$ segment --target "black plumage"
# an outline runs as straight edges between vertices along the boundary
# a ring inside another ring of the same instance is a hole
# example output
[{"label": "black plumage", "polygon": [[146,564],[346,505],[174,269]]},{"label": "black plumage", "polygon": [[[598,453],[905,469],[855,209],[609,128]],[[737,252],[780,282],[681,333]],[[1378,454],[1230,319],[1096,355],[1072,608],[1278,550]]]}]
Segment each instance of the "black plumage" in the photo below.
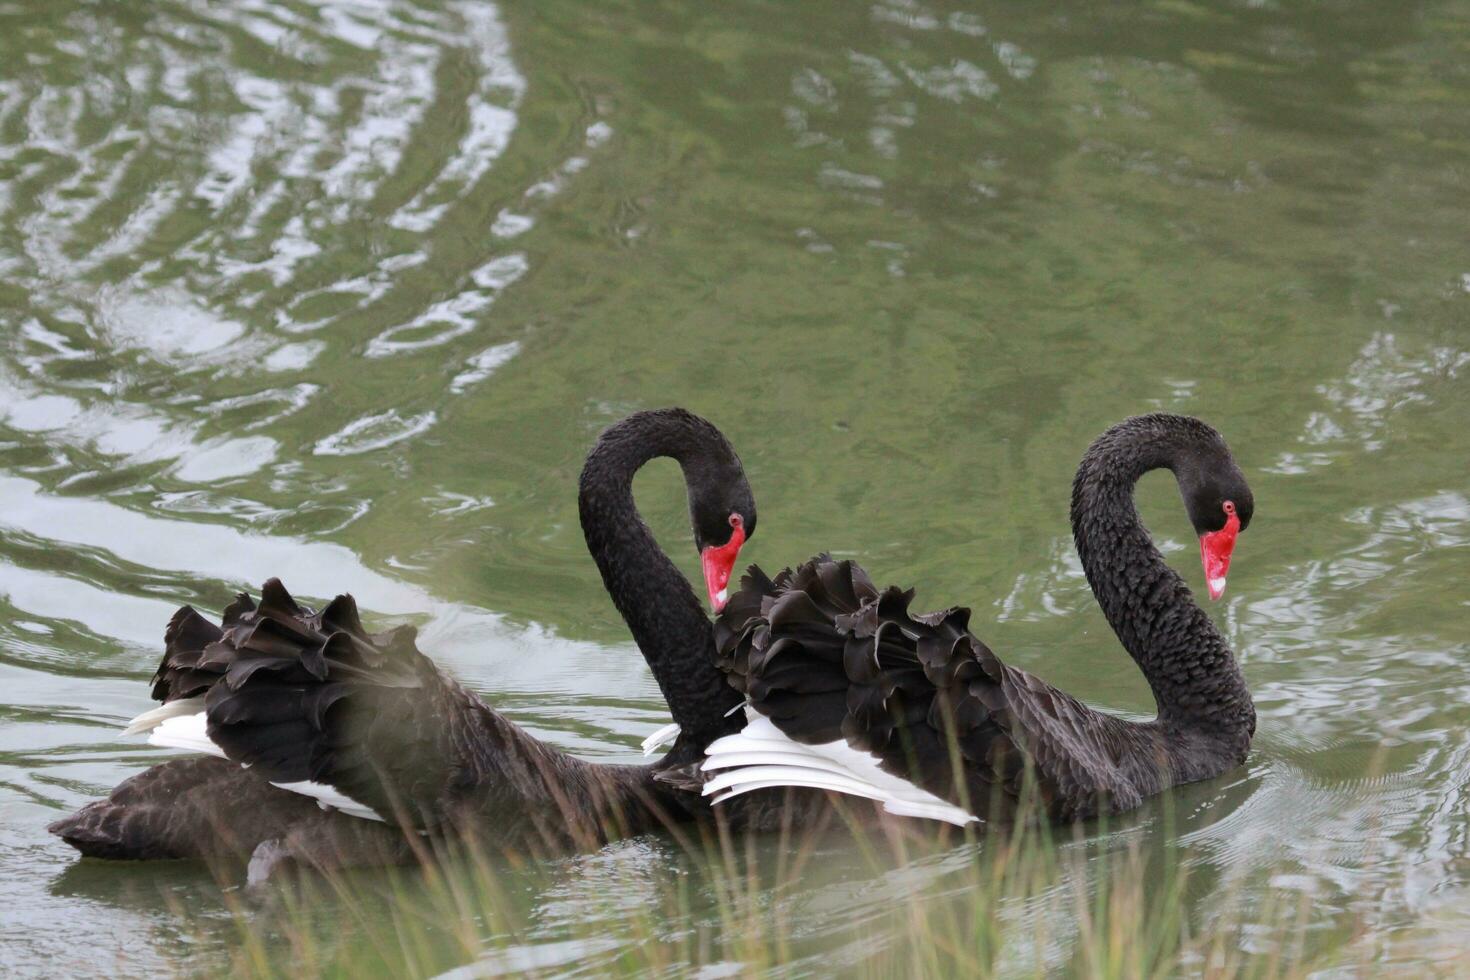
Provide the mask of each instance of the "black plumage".
[{"label": "black plumage", "polygon": [[[158,765],[50,828],[87,855],[140,858],[262,854],[318,864],[376,863],[409,857],[412,831],[467,831],[503,844],[586,844],[676,820],[719,818],[736,827],[770,828],[827,816],[823,793],[774,790],[737,797],[712,811],[698,795],[703,746],[737,729],[742,696],[796,741],[841,740],[878,756],[882,767],[982,816],[1007,815],[1032,791],[1051,814],[1067,820],[1126,809],[1168,785],[1218,774],[1244,760],[1254,728],[1254,710],[1232,654],[1177,574],[1157,554],[1133,507],[1131,490],[1144,471],[1161,466],[1173,469],[1197,532],[1219,531],[1221,500],[1237,503],[1243,529],[1254,511],[1250,492],[1219,435],[1196,420],[1162,414],[1131,419],[1102,435],[1087,452],[1074,485],[1071,521],[1085,571],[1111,625],[1144,672],[1160,706],[1158,719],[1141,725],[1101,714],[999,659],[969,632],[967,609],[914,615],[911,592],[877,589],[859,567],[822,556],[771,581],[754,568],[712,631],[699,601],[642,522],[632,501],[632,476],[648,458],[673,455],[684,469],[697,548],[721,544],[736,514],[753,534],[755,507],[737,457],[714,426],[680,409],[634,415],[603,434],[583,470],[579,500],[584,535],[610,593],[650,665],[683,732],[668,756],[650,766],[595,766],[537,742],[447,677],[415,648],[411,629],[367,633],[350,598],[341,596],[318,613],[297,605],[276,580],[266,584],[259,607],[241,595],[216,626],[185,606],[171,621],[153,694],[160,701],[204,698],[210,734],[231,759],[185,758]],[[312,800],[271,786],[306,779],[331,786],[386,818],[382,825],[321,812]]]},{"label": "black plumage", "polygon": [[1126,810],[1167,786],[1217,775],[1243,762],[1254,730],[1254,709],[1239,669],[1223,638],[1152,543],[1133,506],[1133,487],[1144,471],[1165,466],[1176,472],[1192,522],[1200,533],[1218,530],[1225,520],[1221,501],[1231,500],[1247,525],[1254,507],[1249,489],[1219,435],[1196,419],[1163,414],[1132,418],[1110,429],[1087,450],[1074,484],[1071,521],[1085,572],[1110,624],[1144,672],[1159,704],[1157,720],[1138,724],[1098,712],[1022,670],[1005,664],[969,630],[970,610],[958,607],[927,615],[910,612],[914,592],[876,588],[861,567],[823,555],[771,579],[754,567],[715,625],[721,667],[751,706],[795,741],[814,746],[843,738],[850,747],[875,755],[881,768],[981,817],[1009,817],[1032,795],[1044,811],[1061,820]]},{"label": "black plumage", "polygon": [[208,625],[188,606],[179,611],[166,634],[166,654],[154,681],[155,696],[166,703],[198,692],[201,675],[214,677],[205,697],[209,736],[231,760],[259,768],[257,774],[273,782],[313,781],[329,785],[388,819],[403,818],[416,825],[431,826],[448,815],[454,766],[463,762],[463,748],[453,744],[465,722],[459,717],[485,707],[443,674],[417,650],[411,625],[371,634],[364,629],[353,598],[340,595],[318,613],[297,604],[277,578],[264,585],[258,607],[244,593],[226,610],[218,638],[196,647],[209,633],[198,624]]},{"label": "black plumage", "polygon": [[[51,830],[89,856],[132,858],[248,855],[259,848],[321,863],[358,863],[402,859],[411,853],[396,830],[472,833],[500,844],[583,844],[709,813],[703,799],[661,776],[697,758],[706,741],[733,728],[726,710],[740,700],[715,666],[710,622],[689,584],[660,549],[632,503],[633,474],[651,457],[673,456],[685,471],[696,548],[723,544],[731,535],[730,515],[738,513],[748,536],[757,524],[753,498],[736,454],[715,426],[684,410],[637,412],[605,432],[587,457],[578,498],[587,545],[684,732],[666,757],[648,766],[599,765],[580,760],[534,739],[449,678],[415,647],[412,627],[368,633],[350,596],[339,596],[318,613],[295,602],[278,580],[266,582],[258,606],[243,594],[227,607],[218,627],[187,606],[177,611],[166,631],[164,657],[152,684],[155,699],[167,703],[203,697],[209,737],[229,759],[174,759],[131,778],[103,799],[52,825]],[[383,817],[387,827],[319,810],[313,800],[272,786],[304,779],[330,786]]]}]

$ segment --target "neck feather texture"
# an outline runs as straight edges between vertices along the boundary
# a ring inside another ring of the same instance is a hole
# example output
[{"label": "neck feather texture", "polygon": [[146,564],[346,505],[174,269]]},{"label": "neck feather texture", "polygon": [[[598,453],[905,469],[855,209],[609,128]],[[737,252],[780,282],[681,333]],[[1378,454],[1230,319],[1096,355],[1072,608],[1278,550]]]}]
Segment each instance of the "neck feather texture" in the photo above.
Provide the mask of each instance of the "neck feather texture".
[{"label": "neck feather texture", "polygon": [[700,747],[737,725],[726,715],[741,699],[717,668],[711,624],[689,582],[660,548],[636,508],[632,493],[633,476],[648,460],[666,455],[679,461],[688,483],[692,472],[711,463],[710,456],[724,441],[712,427],[686,412],[648,413],[634,426],[619,425],[607,431],[589,456],[582,475],[579,497],[580,516],[586,542],[610,595],[651,668],[674,719],[681,727],[680,745],[670,755],[683,755],[680,746]]},{"label": "neck feather texture", "polygon": [[1254,706],[1239,668],[1223,636],[1195,601],[1183,579],[1164,562],[1134,508],[1134,488],[1141,475],[1156,468],[1173,468],[1194,434],[1183,423],[1203,424],[1175,416],[1147,416],[1114,426],[1091,446],[1080,465],[1073,487],[1071,515],[1075,543],[1089,582],[1109,624],[1139,666],[1155,696],[1161,728],[1180,736],[1202,736],[1243,756],[1255,727]]}]

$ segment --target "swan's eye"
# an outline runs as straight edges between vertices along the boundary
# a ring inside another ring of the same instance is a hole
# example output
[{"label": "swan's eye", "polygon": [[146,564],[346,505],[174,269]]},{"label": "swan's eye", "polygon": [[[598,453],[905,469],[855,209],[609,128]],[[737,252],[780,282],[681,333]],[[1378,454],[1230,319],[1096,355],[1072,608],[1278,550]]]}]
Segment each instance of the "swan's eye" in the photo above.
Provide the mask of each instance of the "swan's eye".
[{"label": "swan's eye", "polygon": [[737,513],[731,513],[729,517],[729,523],[732,528],[738,528],[742,526],[743,521],[742,517]]},{"label": "swan's eye", "polygon": [[1232,516],[1236,514],[1236,508],[1234,503],[1227,499],[1223,504],[1223,509],[1227,517]]}]

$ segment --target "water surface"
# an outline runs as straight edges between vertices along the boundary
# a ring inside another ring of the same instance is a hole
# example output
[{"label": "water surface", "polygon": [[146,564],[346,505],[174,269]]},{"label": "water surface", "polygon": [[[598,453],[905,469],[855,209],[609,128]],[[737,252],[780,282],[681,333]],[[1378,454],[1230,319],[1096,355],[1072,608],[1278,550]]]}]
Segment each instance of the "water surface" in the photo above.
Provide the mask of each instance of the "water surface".
[{"label": "water surface", "polygon": [[[589,758],[628,761],[666,712],[583,550],[575,512],[575,474],[595,433],[630,410],[680,403],[715,419],[739,448],[760,502],[760,533],[744,554],[775,567],[824,549],[861,558],[877,579],[920,586],[919,605],[971,604],[977,631],[1003,656],[1105,709],[1146,715],[1149,694],[1097,612],[1071,548],[1066,518],[1070,473],[1091,436],[1122,416],[1157,409],[1199,414],[1225,433],[1254,486],[1258,511],[1214,615],[1241,656],[1261,720],[1247,767],[1144,809],[1131,829],[1192,867],[1191,910],[1204,923],[1225,901],[1306,903],[1308,950],[1348,946],[1350,961],[1447,970],[1470,931],[1469,707],[1470,407],[1470,4],[1272,2],[949,6],[912,0],[849,5],[251,0],[127,5],[26,1],[0,4],[0,858],[9,901],[0,923],[5,962],[26,972],[205,968],[234,941],[227,927],[205,942],[179,924],[178,902],[220,911],[220,893],[202,868],[81,864],[42,828],[163,755],[115,733],[144,707],[167,616],[182,601],[213,611],[274,573],[308,598],[350,590],[377,619],[420,622],[423,648],[537,735]],[[665,840],[645,838],[563,866],[518,894],[533,925],[513,958],[487,929],[479,969],[593,969],[629,938],[567,939],[601,891],[687,872],[690,858]],[[960,849],[904,880],[882,877],[836,843],[788,908],[805,923],[792,972],[860,962],[897,937],[872,924],[885,904],[965,901],[945,889],[944,863],[985,859]],[[660,464],[638,478],[642,510],[687,572],[696,572],[676,468]],[[1201,586],[1191,533],[1167,476],[1140,488],[1143,515],[1180,570]],[[1064,928],[1050,962],[1069,962]]]}]

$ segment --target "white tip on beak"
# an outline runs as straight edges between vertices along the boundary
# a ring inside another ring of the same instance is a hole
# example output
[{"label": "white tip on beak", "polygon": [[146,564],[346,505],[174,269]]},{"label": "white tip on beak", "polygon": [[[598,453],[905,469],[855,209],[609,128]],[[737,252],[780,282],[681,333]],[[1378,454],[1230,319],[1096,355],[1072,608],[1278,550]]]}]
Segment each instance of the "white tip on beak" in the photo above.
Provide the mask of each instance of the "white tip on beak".
[{"label": "white tip on beak", "polygon": [[1210,578],[1207,580],[1208,584],[1209,593],[1212,600],[1217,599],[1225,592],[1227,581],[1224,576],[1216,578]]},{"label": "white tip on beak", "polygon": [[726,604],[728,597],[728,588],[722,588],[715,596],[717,608],[721,608]]}]

